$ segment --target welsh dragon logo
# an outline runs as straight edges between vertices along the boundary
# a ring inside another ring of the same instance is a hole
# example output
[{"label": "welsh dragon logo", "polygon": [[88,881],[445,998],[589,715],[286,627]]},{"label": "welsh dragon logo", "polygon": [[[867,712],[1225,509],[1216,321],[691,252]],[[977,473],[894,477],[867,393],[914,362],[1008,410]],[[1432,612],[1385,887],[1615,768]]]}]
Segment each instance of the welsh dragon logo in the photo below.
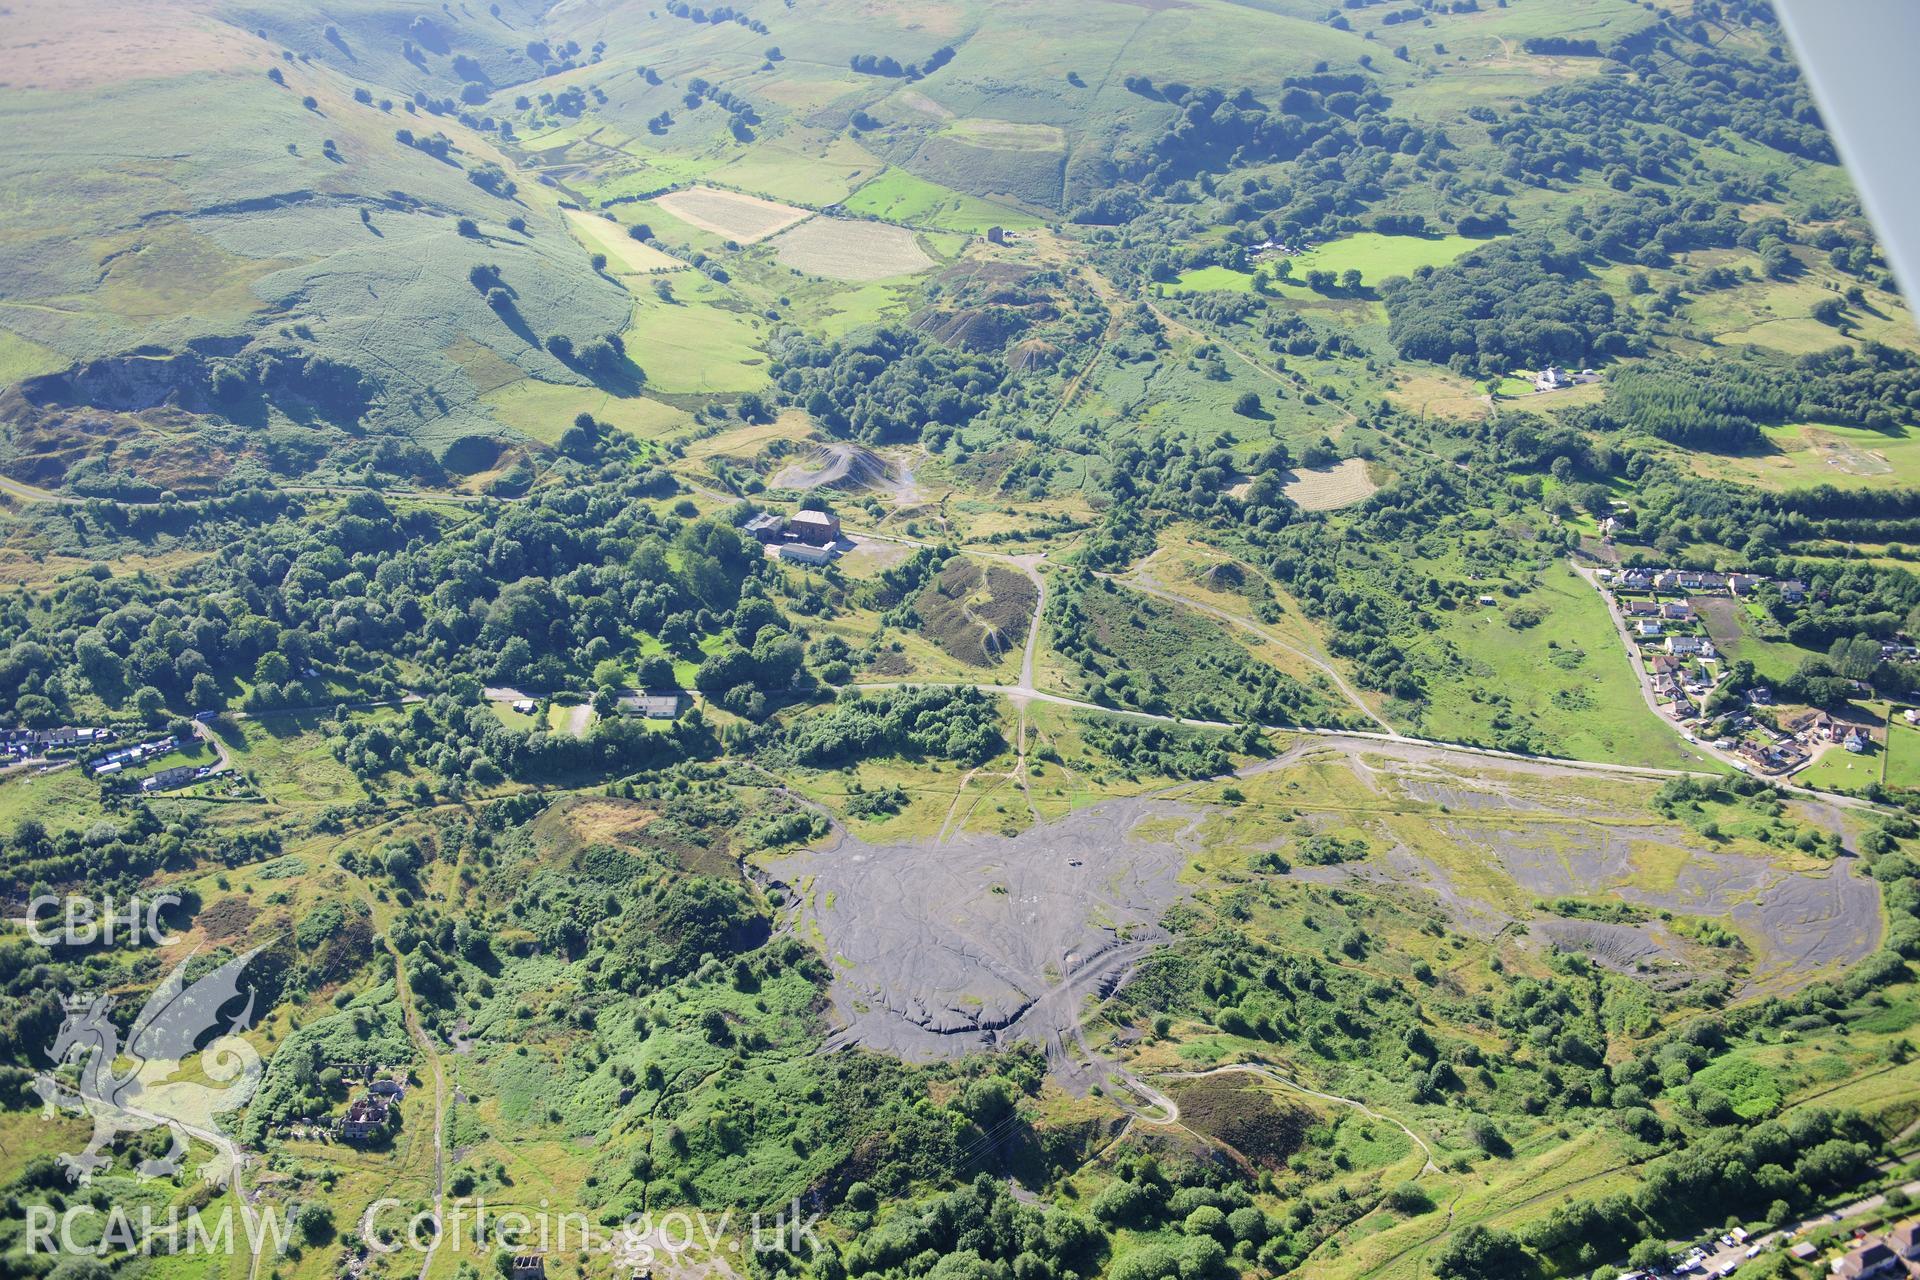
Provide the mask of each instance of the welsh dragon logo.
[{"label": "welsh dragon logo", "polygon": [[[137,1017],[124,1045],[109,1015],[113,997],[103,994],[67,999],[65,1020],[48,1054],[55,1069],[38,1073],[33,1084],[49,1117],[64,1111],[92,1117],[94,1129],[84,1151],[60,1156],[62,1166],[76,1183],[85,1183],[111,1160],[107,1148],[117,1134],[164,1128],[172,1133],[169,1152],[138,1164],[141,1175],[164,1178],[178,1173],[195,1138],[212,1148],[214,1154],[199,1168],[203,1178],[223,1187],[239,1162],[240,1151],[216,1117],[244,1106],[257,1089],[264,1067],[258,1052],[238,1034],[250,1026],[254,996],[249,990],[244,1008],[215,1035],[221,1009],[239,997],[240,974],[261,949],[256,948],[218,966],[189,985],[185,976],[192,954],[181,961],[153,993]],[[56,1071],[72,1066],[77,1088]]]}]

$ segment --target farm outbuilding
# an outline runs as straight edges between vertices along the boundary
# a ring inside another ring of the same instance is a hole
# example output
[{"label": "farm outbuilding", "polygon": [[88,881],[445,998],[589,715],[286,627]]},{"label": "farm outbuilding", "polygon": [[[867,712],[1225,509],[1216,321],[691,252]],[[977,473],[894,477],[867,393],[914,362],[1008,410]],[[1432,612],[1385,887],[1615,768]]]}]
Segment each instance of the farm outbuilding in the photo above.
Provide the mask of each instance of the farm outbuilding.
[{"label": "farm outbuilding", "polygon": [[778,548],[778,554],[782,560],[814,566],[823,566],[831,563],[834,554],[831,548],[797,543],[785,543]]}]

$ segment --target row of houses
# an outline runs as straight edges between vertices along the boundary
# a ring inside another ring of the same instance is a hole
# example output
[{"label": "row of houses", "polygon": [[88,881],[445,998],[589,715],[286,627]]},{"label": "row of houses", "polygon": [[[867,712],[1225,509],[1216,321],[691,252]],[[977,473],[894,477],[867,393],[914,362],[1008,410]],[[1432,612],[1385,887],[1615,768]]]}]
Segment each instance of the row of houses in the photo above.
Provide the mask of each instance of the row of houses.
[{"label": "row of houses", "polygon": [[116,749],[86,762],[86,769],[96,777],[118,773],[127,766],[136,765],[165,755],[175,750],[178,744],[174,736],[166,735],[153,740]]},{"label": "row of houses", "polygon": [[[1638,591],[1676,594],[1749,596],[1771,580],[1759,575],[1678,569],[1635,568],[1605,573],[1614,591]],[[1796,579],[1786,579],[1775,584],[1784,600],[1792,604],[1803,600],[1808,592],[1807,583]]]},{"label": "row of houses", "polygon": [[114,740],[116,733],[110,728],[64,726],[50,729],[13,729],[0,732],[0,758],[23,760],[41,758],[52,752],[80,748]]}]

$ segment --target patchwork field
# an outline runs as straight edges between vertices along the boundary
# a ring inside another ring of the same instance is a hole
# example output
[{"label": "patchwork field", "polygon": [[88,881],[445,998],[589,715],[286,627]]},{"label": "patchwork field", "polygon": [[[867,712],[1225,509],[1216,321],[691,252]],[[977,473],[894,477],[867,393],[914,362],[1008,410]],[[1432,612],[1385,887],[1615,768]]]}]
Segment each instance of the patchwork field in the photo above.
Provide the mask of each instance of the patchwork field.
[{"label": "patchwork field", "polygon": [[[1307,299],[1317,296],[1302,283],[1310,271],[1329,271],[1338,276],[1351,269],[1360,271],[1366,288],[1391,277],[1408,275],[1422,266],[1443,266],[1491,241],[1455,235],[1425,237],[1362,232],[1313,247],[1288,257],[1264,262],[1254,271],[1242,271],[1222,266],[1194,268],[1182,273],[1174,283],[1174,288],[1207,291],[1250,291],[1259,277],[1274,294],[1291,298]],[[1286,274],[1281,274],[1280,263],[1288,264]]]},{"label": "patchwork field", "polygon": [[671,291],[671,302],[648,290],[636,295],[632,321],[624,336],[630,351],[645,352],[649,386],[665,393],[721,393],[753,390],[765,385],[763,345],[769,322],[751,312],[728,288],[695,271],[680,271],[654,277]]},{"label": "patchwork field", "polygon": [[1518,731],[1550,753],[1698,768],[1702,759],[1688,751],[1675,729],[1647,709],[1599,594],[1562,563],[1542,571],[1538,585],[1513,597],[1497,592],[1493,606],[1469,605],[1450,612],[1425,647],[1434,670],[1429,703],[1419,719],[1418,732],[1440,738],[1500,744]]},{"label": "patchwork field", "polygon": [[570,225],[590,251],[605,254],[613,270],[622,274],[648,274],[659,271],[675,270],[686,266],[682,261],[650,245],[631,238],[622,224],[578,210],[567,210],[567,217]]},{"label": "patchwork field", "polygon": [[1897,714],[1889,718],[1884,753],[1884,783],[1891,787],[1920,790],[1920,729],[1908,724]]},{"label": "patchwork field", "polygon": [[707,187],[694,187],[657,197],[655,203],[691,225],[740,244],[751,244],[767,238],[812,216],[811,211],[739,192]]},{"label": "patchwork field", "polygon": [[909,230],[880,223],[820,217],[783,232],[774,243],[779,263],[802,273],[849,281],[872,281],[919,273],[935,266]]},{"label": "patchwork field", "polygon": [[[647,396],[619,396],[596,388],[546,383],[526,378],[489,394],[484,401],[498,420],[545,444],[555,443],[580,412],[587,412],[602,422],[645,439],[655,439],[692,425],[690,417],[683,411]],[[657,361],[659,372],[672,382],[673,368]]]},{"label": "patchwork field", "polygon": [[979,234],[996,225],[1012,228],[1039,226],[1041,221],[1029,213],[956,192],[920,178],[901,168],[890,168],[849,195],[842,204],[848,212],[906,224]]},{"label": "patchwork field", "polygon": [[977,146],[995,149],[1057,151],[1065,146],[1065,137],[1061,129],[1054,125],[976,117],[967,117],[949,121],[941,131],[946,135]]},{"label": "patchwork field", "polygon": [[1338,509],[1363,500],[1376,491],[1377,487],[1369,477],[1368,466],[1364,459],[1352,458],[1326,468],[1302,468],[1291,472],[1283,487],[1287,496],[1304,510],[1317,511]]}]

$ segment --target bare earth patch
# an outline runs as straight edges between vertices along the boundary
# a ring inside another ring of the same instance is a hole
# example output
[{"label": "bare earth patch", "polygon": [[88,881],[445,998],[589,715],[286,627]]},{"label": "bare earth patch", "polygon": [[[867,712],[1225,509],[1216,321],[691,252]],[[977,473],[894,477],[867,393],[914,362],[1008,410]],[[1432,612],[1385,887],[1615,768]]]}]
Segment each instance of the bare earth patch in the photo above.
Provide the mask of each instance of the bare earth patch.
[{"label": "bare earth patch", "polygon": [[1351,458],[1327,468],[1303,468],[1289,473],[1290,478],[1282,486],[1286,495],[1302,509],[1314,511],[1338,509],[1363,500],[1378,489],[1368,476],[1366,461],[1358,458]]},{"label": "bare earth patch", "polygon": [[967,833],[944,845],[932,841],[875,846],[844,835],[830,848],[800,852],[775,860],[768,869],[799,905],[801,934],[815,931],[836,972],[831,993],[839,1026],[828,1047],[858,1044],[920,1061],[1029,1040],[1041,1043],[1056,1064],[1071,1058],[1083,1000],[1112,991],[1166,935],[1157,922],[1184,893],[1178,871],[1197,848],[1195,830],[1205,810],[1168,800],[1128,799],[1106,802],[1010,837]]},{"label": "bare earth patch", "polygon": [[817,218],[782,234],[776,244],[776,256],[783,265],[805,273],[849,281],[870,281],[917,273],[935,266],[910,231],[891,225],[841,219]]},{"label": "bare earth patch", "polygon": [[[1316,744],[1243,772],[1251,776],[1290,766],[1306,751],[1323,760],[1342,759],[1359,783],[1384,800],[1440,809],[1423,815],[1419,827],[1361,822],[1375,848],[1367,859],[1330,866],[1295,866],[1291,878],[1324,885],[1356,881],[1432,895],[1461,932],[1489,938],[1518,921],[1538,940],[1590,953],[1598,962],[1663,983],[1683,982],[1740,958],[1742,994],[1792,991],[1864,959],[1878,943],[1881,930],[1877,887],[1851,856],[1822,865],[1786,852],[1772,856],[1714,843],[1683,826],[1647,819],[1639,790],[1587,792],[1562,778],[1543,787],[1527,773],[1552,780],[1553,765],[1504,762],[1470,774],[1454,762],[1419,758],[1418,747],[1336,756]],[[1689,941],[1675,923],[1658,918],[1619,924],[1542,915],[1535,904],[1562,897],[1624,903],[1658,913],[1720,922],[1739,934],[1752,953],[1717,955]],[[1309,828],[1355,821],[1345,809],[1330,815],[1308,814]],[[1816,805],[1806,815],[1826,826],[1836,820]]]},{"label": "bare earth patch", "polygon": [[812,216],[812,211],[741,193],[706,187],[693,187],[658,197],[655,202],[674,216],[694,226],[744,245],[759,242]]},{"label": "bare earth patch", "polygon": [[1805,434],[1816,452],[1827,464],[1846,475],[1859,476],[1883,475],[1891,472],[1893,467],[1882,452],[1867,449],[1830,433],[1809,429]]}]

